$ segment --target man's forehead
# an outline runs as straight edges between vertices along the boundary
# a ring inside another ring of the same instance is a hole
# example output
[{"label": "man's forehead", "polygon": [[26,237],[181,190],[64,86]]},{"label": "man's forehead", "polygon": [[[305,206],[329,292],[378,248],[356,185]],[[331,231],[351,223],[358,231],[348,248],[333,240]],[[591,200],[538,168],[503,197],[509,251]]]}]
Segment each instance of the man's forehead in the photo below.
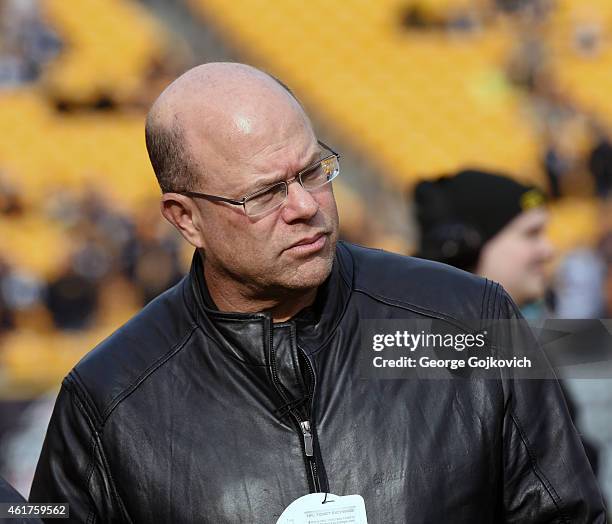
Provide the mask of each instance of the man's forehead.
[{"label": "man's forehead", "polygon": [[[302,113],[279,110],[276,114],[268,114],[249,111],[237,111],[232,114],[226,115],[217,113],[214,118],[218,122],[213,127],[219,131],[210,133],[210,121],[185,126],[189,149],[198,161],[209,166],[209,171],[221,170],[226,173],[236,175],[246,171],[263,174],[304,167],[303,163],[313,157],[318,150],[317,142],[309,121]],[[197,114],[190,117],[197,120]]]},{"label": "man's forehead", "polygon": [[263,148],[255,155],[249,157],[233,158],[220,182],[225,188],[243,196],[247,193],[258,190],[265,186],[294,176],[297,172],[318,160],[321,156],[321,148],[315,138],[308,139],[304,139],[270,144]]},{"label": "man's forehead", "polygon": [[298,139],[285,141],[271,144],[264,148],[257,154],[253,156],[251,160],[247,162],[255,168],[258,173],[269,174],[289,174],[305,167],[308,162],[316,159],[319,155],[321,149],[316,140],[313,136],[304,135]]}]

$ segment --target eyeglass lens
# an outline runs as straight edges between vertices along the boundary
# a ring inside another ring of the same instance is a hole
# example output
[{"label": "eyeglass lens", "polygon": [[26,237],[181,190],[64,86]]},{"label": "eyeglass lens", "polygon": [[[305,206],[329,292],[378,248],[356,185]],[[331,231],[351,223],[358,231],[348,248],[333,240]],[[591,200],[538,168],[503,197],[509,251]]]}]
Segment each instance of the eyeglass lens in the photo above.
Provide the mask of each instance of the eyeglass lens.
[{"label": "eyeglass lens", "polygon": [[[265,213],[281,205],[287,196],[287,183],[280,183],[271,187],[266,191],[249,198],[245,201],[245,211],[248,216],[253,216]],[[302,186],[309,191],[316,189],[332,181],[337,175],[339,171],[339,163],[337,157],[333,156],[322,160],[310,169],[301,173],[300,178]]]}]

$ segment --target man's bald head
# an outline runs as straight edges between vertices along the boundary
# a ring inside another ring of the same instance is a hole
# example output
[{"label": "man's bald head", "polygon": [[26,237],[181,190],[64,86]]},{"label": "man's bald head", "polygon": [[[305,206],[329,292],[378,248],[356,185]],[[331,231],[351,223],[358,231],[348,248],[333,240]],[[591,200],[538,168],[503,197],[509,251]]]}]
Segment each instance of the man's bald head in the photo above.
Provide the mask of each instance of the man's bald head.
[{"label": "man's bald head", "polygon": [[145,133],[147,148],[151,162],[162,191],[167,192],[198,189],[202,179],[210,169],[230,160],[232,156],[241,154],[245,147],[257,147],[257,139],[272,126],[283,126],[277,120],[287,113],[304,121],[310,128],[310,123],[298,101],[286,86],[270,75],[248,65],[236,63],[210,63],[195,67],[182,75],[166,88],[154,103],[147,117]]}]

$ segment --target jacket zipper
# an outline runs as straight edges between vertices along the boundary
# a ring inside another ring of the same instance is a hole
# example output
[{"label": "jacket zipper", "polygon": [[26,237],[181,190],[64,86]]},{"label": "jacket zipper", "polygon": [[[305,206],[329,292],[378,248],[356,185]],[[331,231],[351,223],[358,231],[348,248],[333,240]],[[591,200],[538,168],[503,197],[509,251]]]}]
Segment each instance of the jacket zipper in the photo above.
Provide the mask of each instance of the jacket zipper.
[{"label": "jacket zipper", "polygon": [[[303,420],[298,412],[292,408],[289,412],[296,421],[302,437],[302,444],[303,452],[307,468],[307,473],[313,492],[320,492],[320,482],[317,471],[316,460],[314,456],[314,437],[312,432],[310,420]],[[273,321],[269,318],[269,338],[271,358],[271,367],[274,384],[282,397],[285,397],[282,392],[281,383],[277,373],[273,340]],[[309,372],[313,379],[311,383],[314,391],[314,374],[307,359]],[[309,406],[309,411],[312,412],[312,406]]]},{"label": "jacket zipper", "polygon": [[300,427],[302,428],[304,444],[304,453],[310,469],[310,474],[312,479],[315,492],[321,492],[320,480],[318,476],[316,460],[314,456],[314,444],[313,446],[314,437],[310,428],[310,421],[307,420],[300,423]]},{"label": "jacket zipper", "polygon": [[[310,397],[309,413],[313,414],[314,393],[316,386],[316,377],[309,358],[299,347],[298,349],[302,352],[310,377],[311,391],[309,391]],[[322,492],[323,490],[319,473],[318,472],[316,460],[314,454],[310,463],[311,472],[315,489],[315,492]],[[314,429],[308,422],[308,429],[311,435],[312,441],[314,443],[315,434]],[[297,340],[296,342],[296,348],[297,346]]]},{"label": "jacket zipper", "polygon": [[308,457],[314,457],[313,442],[313,437],[310,428],[310,421],[306,420],[301,422],[300,424],[303,433],[305,454]]}]

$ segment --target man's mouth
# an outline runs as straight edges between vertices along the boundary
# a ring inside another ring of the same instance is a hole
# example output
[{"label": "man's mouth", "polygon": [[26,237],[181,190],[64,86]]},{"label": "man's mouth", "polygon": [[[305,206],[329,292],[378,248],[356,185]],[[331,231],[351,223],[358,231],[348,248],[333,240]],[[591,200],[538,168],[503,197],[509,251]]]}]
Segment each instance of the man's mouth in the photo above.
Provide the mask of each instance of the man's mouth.
[{"label": "man's mouth", "polygon": [[311,254],[320,251],[327,244],[327,233],[321,232],[316,234],[299,240],[285,250],[297,254]]}]

